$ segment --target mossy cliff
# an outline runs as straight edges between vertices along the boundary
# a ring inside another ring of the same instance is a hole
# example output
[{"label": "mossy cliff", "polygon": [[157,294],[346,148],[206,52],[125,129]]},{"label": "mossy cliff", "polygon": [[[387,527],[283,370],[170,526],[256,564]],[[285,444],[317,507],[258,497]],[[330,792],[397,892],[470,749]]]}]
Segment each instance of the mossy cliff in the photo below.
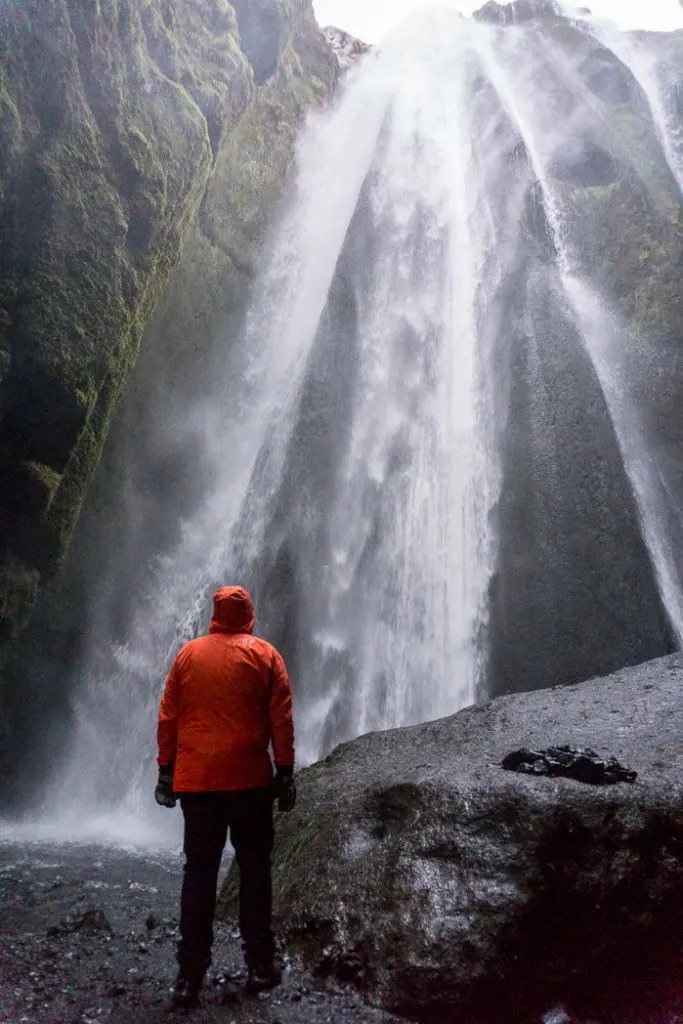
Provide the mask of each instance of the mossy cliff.
[{"label": "mossy cliff", "polygon": [[[291,153],[291,142],[306,107],[325,96],[336,81],[337,63],[314,21],[310,0],[202,0],[202,4],[172,0],[10,0],[0,8],[0,552],[0,640],[16,636],[24,626],[42,585],[63,561],[118,401],[137,361],[145,328],[188,239],[193,236],[191,265],[211,262],[214,283],[221,263],[234,274],[232,288],[221,292],[229,306],[267,217]],[[216,195],[229,196],[218,218]]]}]

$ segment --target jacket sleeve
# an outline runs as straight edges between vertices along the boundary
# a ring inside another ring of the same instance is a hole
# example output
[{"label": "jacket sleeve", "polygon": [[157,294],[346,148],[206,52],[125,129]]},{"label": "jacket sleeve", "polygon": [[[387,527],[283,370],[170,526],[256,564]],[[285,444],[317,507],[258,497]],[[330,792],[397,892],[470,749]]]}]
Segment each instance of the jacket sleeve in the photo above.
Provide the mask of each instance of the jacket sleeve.
[{"label": "jacket sleeve", "polygon": [[293,767],[295,762],[294,729],[292,706],[292,694],[290,682],[284,661],[279,653],[275,650],[272,672],[270,703],[269,707],[272,744],[275,764],[284,767]]},{"label": "jacket sleeve", "polygon": [[176,760],[178,713],[180,700],[180,687],[178,679],[178,657],[173,663],[167,678],[159,710],[157,738],[158,742],[158,766],[165,766]]}]

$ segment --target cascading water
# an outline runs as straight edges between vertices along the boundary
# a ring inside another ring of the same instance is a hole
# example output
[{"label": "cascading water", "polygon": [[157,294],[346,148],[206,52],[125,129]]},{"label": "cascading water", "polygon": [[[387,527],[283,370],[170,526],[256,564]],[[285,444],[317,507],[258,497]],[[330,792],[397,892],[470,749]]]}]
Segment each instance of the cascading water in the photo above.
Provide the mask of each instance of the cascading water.
[{"label": "cascading water", "polygon": [[[446,10],[414,18],[351,74],[334,109],[311,120],[299,148],[297,187],[279,226],[240,343],[233,346],[208,402],[187,412],[207,463],[207,483],[193,513],[183,515],[181,543],[154,560],[144,587],[129,596],[136,610],[124,641],[108,639],[107,605],[94,610],[74,692],[75,730],[50,810],[117,805],[133,814],[148,802],[156,709],[165,669],[180,644],[204,626],[207,601],[215,584],[239,578],[253,588],[264,633],[283,647],[294,677],[301,759],[314,759],[338,741],[371,729],[402,725],[455,712],[486,691],[507,654],[495,654],[498,637],[536,592],[523,629],[545,629],[542,604],[552,608],[552,630],[563,616],[551,602],[554,550],[570,562],[574,541],[554,538],[575,516],[563,474],[563,417],[578,430],[574,406],[584,404],[591,451],[615,463],[608,479],[595,470],[595,490],[620,509],[614,531],[623,541],[624,575],[650,572],[639,553],[638,520],[657,584],[645,581],[629,608],[655,636],[662,623],[661,600],[676,638],[683,639],[680,563],[681,530],[665,469],[654,462],[637,395],[629,394],[633,339],[596,286],[584,279],[582,244],[566,170],[577,152],[605,138],[620,159],[628,145],[587,82],[581,66],[597,37],[619,67],[628,66],[649,106],[648,132],[675,174],[679,149],[654,73],[641,71],[639,43],[558,18],[556,28],[533,23],[505,28],[472,22]],[[534,571],[551,581],[531,589],[518,537],[538,546]],[[585,558],[601,560],[599,543]],[[562,42],[571,31],[573,51]]]}]

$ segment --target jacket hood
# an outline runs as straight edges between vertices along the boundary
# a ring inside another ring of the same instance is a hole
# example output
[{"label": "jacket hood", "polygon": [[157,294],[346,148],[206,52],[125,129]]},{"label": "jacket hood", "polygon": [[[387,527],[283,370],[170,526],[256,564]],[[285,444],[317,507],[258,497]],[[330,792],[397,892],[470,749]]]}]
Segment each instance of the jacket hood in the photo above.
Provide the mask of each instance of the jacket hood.
[{"label": "jacket hood", "polygon": [[209,632],[214,633],[237,634],[252,634],[255,622],[255,616],[253,604],[249,594],[243,587],[223,587],[214,594],[214,611]]}]

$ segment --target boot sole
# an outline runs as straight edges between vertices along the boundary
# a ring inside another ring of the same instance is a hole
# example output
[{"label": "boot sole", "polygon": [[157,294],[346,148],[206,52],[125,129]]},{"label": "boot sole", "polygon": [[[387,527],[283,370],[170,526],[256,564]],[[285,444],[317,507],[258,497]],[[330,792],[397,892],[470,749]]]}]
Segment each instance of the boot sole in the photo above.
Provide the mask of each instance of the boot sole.
[{"label": "boot sole", "polygon": [[278,980],[258,982],[246,983],[244,991],[248,995],[252,995],[259,994],[263,992],[271,991],[281,985],[281,979]]},{"label": "boot sole", "polygon": [[190,1010],[198,1008],[200,1005],[200,1000],[199,995],[182,994],[182,995],[173,996],[168,1007],[168,1012],[174,1012],[180,1010]]}]

